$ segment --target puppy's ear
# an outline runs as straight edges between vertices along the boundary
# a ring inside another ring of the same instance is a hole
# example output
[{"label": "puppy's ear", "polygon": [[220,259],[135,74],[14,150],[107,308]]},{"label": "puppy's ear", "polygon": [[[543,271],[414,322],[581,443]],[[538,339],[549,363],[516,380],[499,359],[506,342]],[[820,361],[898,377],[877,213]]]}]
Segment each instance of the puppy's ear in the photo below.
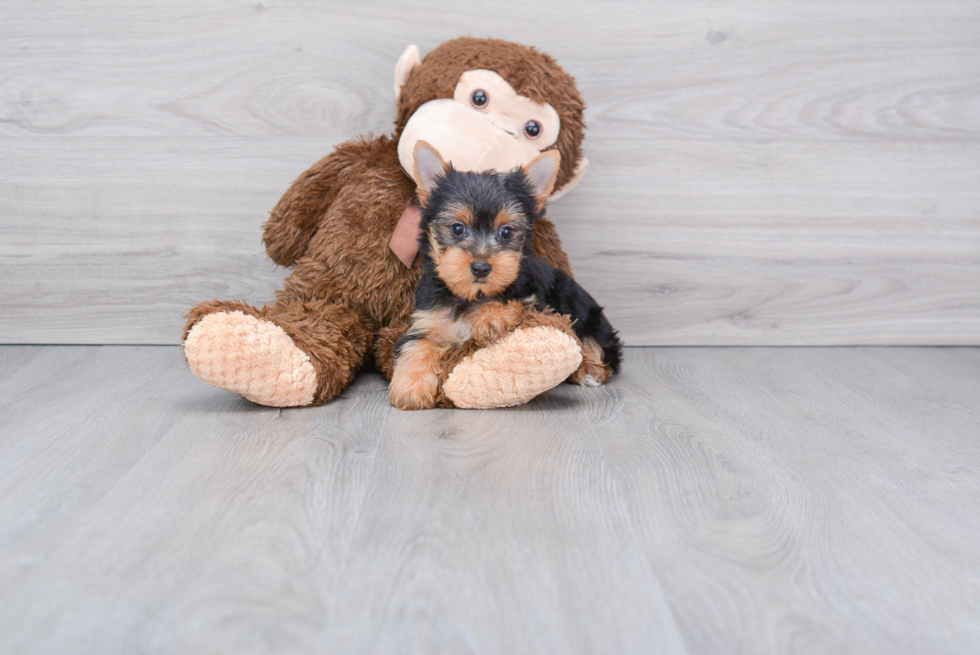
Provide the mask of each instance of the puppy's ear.
[{"label": "puppy's ear", "polygon": [[554,187],[558,175],[561,159],[558,150],[551,150],[543,153],[522,168],[523,172],[531,185],[533,194],[538,202],[538,211],[542,210]]},{"label": "puppy's ear", "polygon": [[446,173],[448,166],[434,147],[421,140],[416,143],[414,150],[414,158],[415,180],[418,187],[420,197],[424,200],[435,186],[438,179]]}]

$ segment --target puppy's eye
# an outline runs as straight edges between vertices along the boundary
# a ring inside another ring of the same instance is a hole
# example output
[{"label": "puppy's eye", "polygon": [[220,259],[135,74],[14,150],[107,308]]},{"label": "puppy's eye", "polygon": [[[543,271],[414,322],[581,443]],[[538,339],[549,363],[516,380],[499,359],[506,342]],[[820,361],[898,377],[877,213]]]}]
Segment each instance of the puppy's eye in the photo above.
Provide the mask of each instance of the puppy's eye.
[{"label": "puppy's eye", "polygon": [[486,107],[489,101],[489,95],[484,91],[480,89],[474,91],[471,95],[471,102],[475,108],[482,108]]},{"label": "puppy's eye", "polygon": [[514,234],[514,229],[511,225],[506,225],[499,229],[499,237],[503,240],[507,240],[511,238]]},{"label": "puppy's eye", "polygon": [[464,235],[466,230],[465,226],[461,223],[457,222],[450,225],[450,231],[452,235],[456,237],[460,237]]},{"label": "puppy's eye", "polygon": [[541,135],[542,129],[539,123],[534,120],[530,120],[525,124],[524,129],[524,134],[530,139],[535,139]]}]

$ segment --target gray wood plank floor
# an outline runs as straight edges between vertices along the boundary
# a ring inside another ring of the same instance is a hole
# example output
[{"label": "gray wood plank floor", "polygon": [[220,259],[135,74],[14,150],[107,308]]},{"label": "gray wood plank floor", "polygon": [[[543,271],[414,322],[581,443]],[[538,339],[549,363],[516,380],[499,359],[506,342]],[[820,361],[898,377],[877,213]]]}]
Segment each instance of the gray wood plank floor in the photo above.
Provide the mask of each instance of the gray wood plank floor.
[{"label": "gray wood plank floor", "polygon": [[402,413],[389,408],[383,378],[368,372],[335,401],[321,408],[281,411],[253,405],[191,377],[177,347],[0,347],[0,651],[7,653],[538,652],[571,653],[961,653],[980,650],[980,350],[962,348],[628,348],[624,373],[603,389],[562,386],[537,402],[512,410]]},{"label": "gray wood plank floor", "polygon": [[187,309],[202,300],[240,297],[259,304],[270,301],[284,274],[265,258],[259,227],[292,180],[342,141],[362,133],[389,133],[394,115],[393,66],[409,42],[427,52],[444,40],[463,35],[505,38],[541,47],[576,77],[587,105],[585,152],[593,163],[581,185],[549,208],[582,283],[600,300],[630,345],[980,345],[980,2],[768,1],[537,2],[533,20],[523,0],[482,3],[376,1],[349,3],[274,0],[173,2],[49,0],[0,4],[0,343],[176,344]]}]

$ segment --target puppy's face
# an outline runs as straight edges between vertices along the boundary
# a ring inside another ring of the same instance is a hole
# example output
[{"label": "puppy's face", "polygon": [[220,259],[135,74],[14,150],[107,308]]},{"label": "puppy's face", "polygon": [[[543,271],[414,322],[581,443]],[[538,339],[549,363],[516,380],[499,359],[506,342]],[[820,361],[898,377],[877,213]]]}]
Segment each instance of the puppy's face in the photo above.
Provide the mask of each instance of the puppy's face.
[{"label": "puppy's face", "polygon": [[[432,260],[437,274],[456,296],[469,300],[497,295],[506,289],[518,276],[523,248],[531,226],[530,220],[524,213],[518,203],[495,197],[493,193],[486,198],[470,198],[464,194],[434,206],[434,218],[428,222],[427,229]],[[471,172],[455,175],[475,176]]]},{"label": "puppy's face", "polygon": [[552,190],[561,159],[556,151],[544,153],[522,169],[516,169],[506,174],[460,172],[450,168],[426,142],[420,140],[415,149],[415,167],[423,211],[423,224],[428,242],[428,250],[437,274],[455,296],[469,300],[495,296],[504,290],[518,278],[523,247],[532,234],[533,222],[542,210],[546,199]]}]

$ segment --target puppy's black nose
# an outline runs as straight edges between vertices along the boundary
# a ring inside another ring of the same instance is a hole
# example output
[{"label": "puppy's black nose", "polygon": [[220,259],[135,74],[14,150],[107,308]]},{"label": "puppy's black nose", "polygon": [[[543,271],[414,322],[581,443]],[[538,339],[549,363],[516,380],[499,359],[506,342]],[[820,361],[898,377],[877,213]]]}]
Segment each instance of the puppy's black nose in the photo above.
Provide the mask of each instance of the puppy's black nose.
[{"label": "puppy's black nose", "polygon": [[471,272],[477,277],[485,277],[491,272],[492,268],[488,262],[484,261],[475,261],[470,264]]}]

